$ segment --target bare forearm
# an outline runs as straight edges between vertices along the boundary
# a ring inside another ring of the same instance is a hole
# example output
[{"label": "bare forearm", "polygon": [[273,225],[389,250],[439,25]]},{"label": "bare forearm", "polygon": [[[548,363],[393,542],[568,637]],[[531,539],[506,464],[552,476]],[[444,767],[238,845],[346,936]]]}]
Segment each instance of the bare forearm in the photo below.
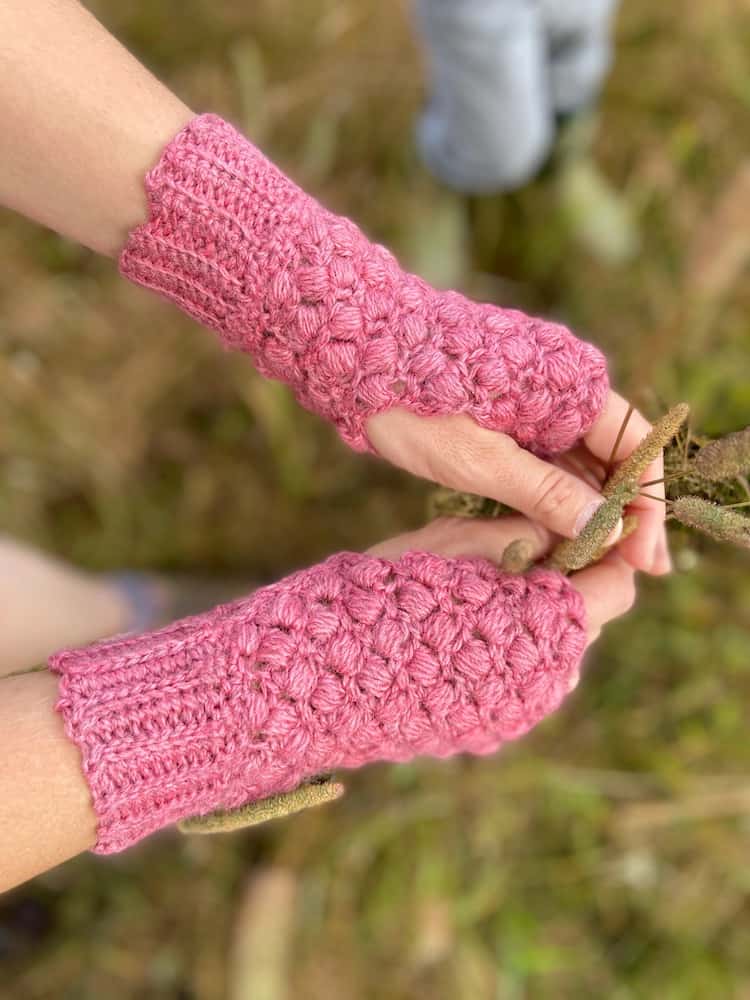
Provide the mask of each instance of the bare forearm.
[{"label": "bare forearm", "polygon": [[0,731],[3,741],[3,757],[0,778],[0,893],[44,871],[93,846],[96,839],[96,823],[77,748],[65,735],[61,717],[53,711],[57,694],[57,679],[46,671],[0,679]]},{"label": "bare forearm", "polygon": [[115,256],[130,230],[143,220],[146,212],[143,177],[169,139],[192,117],[192,112],[128,53],[76,0],[2,0],[0,10],[0,203],[104,254]]}]

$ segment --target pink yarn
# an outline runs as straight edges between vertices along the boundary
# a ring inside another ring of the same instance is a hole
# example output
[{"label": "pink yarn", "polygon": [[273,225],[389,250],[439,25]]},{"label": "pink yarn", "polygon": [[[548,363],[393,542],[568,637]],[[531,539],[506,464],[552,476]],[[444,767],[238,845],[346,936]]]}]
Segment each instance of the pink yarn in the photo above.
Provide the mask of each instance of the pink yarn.
[{"label": "pink yarn", "polygon": [[130,235],[119,262],[123,275],[166,296],[199,321],[218,331],[227,346],[249,352],[261,373],[289,384],[303,406],[333,422],[348,443],[360,451],[369,447],[364,423],[373,415],[398,405],[424,416],[467,413],[482,426],[509,434],[521,445],[541,453],[565,451],[590,428],[601,411],[608,386],[605,360],[598,350],[574,337],[565,327],[490,305],[475,304],[456,292],[438,292],[417,277],[404,273],[389,251],[368,241],[352,222],[328,212],[296,186],[233,127],[214,115],[196,117],[167,145],[157,166],[145,177],[151,217]]},{"label": "pink yarn", "polygon": [[54,655],[49,666],[60,675],[59,710],[69,736],[80,749],[98,820],[97,853],[114,852],[179,819],[237,805],[296,787],[304,778],[338,768],[352,768],[378,760],[403,761],[421,754],[445,756],[460,752],[487,753],[526,732],[558,706],[575,681],[586,641],[583,599],[558,573],[537,569],[525,576],[507,575],[483,560],[448,559],[412,552],[395,562],[347,552],[257,592],[247,598],[143,636],[121,638]]}]

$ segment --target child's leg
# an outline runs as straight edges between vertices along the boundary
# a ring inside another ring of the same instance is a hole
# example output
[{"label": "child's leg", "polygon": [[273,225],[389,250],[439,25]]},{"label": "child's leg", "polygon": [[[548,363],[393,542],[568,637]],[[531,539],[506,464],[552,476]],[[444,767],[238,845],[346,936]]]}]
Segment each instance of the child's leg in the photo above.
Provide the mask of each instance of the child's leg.
[{"label": "child's leg", "polygon": [[258,583],[242,577],[203,578],[194,576],[168,577],[146,572],[124,572],[105,574],[86,572],[11,538],[0,535],[0,677],[23,671],[44,663],[51,654],[63,648],[81,645],[120,633],[149,631],[176,619],[199,613],[254,589]]},{"label": "child's leg", "polygon": [[463,191],[474,193],[519,187],[531,177],[547,156],[553,136],[553,113],[548,96],[547,40],[537,4],[526,0],[416,0],[417,23],[426,46],[431,80],[431,98],[418,126],[417,141],[428,168],[444,183]]},{"label": "child's leg", "polygon": [[[135,608],[131,596],[119,582],[81,571],[19,542],[0,536],[0,676],[27,669],[44,662],[49,655],[60,648],[85,643],[130,629],[133,625]],[[143,628],[153,623],[145,622]]]},{"label": "child's leg", "polygon": [[[596,100],[611,63],[612,55],[611,31],[618,0],[541,0],[541,9],[549,38],[550,86],[554,110],[560,114],[569,114],[590,107]],[[506,0],[498,0],[502,5]]]},{"label": "child's leg", "polygon": [[637,224],[627,199],[612,186],[600,171],[592,151],[596,122],[595,105],[611,61],[612,52],[611,31],[618,0],[540,0],[548,37],[551,99],[556,115],[567,120],[560,133],[556,166],[561,207],[568,220],[571,235],[594,256],[611,264],[622,264],[638,253],[639,239]]}]

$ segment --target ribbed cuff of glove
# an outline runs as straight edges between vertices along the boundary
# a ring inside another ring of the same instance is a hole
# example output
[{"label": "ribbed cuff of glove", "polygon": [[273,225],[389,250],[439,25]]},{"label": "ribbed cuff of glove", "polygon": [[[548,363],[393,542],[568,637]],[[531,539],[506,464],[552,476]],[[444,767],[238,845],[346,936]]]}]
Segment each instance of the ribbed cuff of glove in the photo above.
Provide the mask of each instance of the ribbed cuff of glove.
[{"label": "ribbed cuff of glove", "polygon": [[423,416],[467,413],[482,426],[507,433],[521,445],[543,454],[567,450],[591,427],[602,409],[608,386],[605,359],[598,350],[574,337],[565,327],[492,306],[477,304],[454,292],[439,292],[403,270],[387,250],[370,242],[351,221],[331,214],[296,186],[233,127],[214,115],[196,117],[172,140],[145,181],[150,211],[148,220],[131,234],[119,260],[123,275],[166,296],[193,317],[217,331],[226,345],[249,352],[261,373],[289,384],[303,406],[336,424],[345,441],[358,450],[367,450],[366,419],[397,405]]},{"label": "ribbed cuff of glove", "polygon": [[576,681],[586,641],[583,599],[561,575],[538,569],[525,576],[507,575],[482,560],[451,560],[413,552],[394,562],[359,554],[341,554],[234,603],[144,636],[117,639],[54,655],[49,666],[61,676],[58,706],[69,738],[78,746],[98,821],[97,853],[116,852],[174,821],[286,792],[313,775],[376,761],[403,761],[418,755],[446,756],[460,752],[488,753],[531,728],[557,707]]}]

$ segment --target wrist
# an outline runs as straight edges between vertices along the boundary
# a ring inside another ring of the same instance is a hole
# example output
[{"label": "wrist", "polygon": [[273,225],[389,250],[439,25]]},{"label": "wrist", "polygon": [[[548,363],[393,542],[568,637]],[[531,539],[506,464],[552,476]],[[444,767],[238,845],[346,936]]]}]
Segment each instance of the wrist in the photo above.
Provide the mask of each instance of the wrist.
[{"label": "wrist", "polygon": [[112,124],[108,141],[110,153],[106,168],[106,177],[93,177],[88,180],[97,190],[97,203],[85,212],[79,223],[82,232],[71,234],[89,248],[110,258],[117,259],[130,233],[148,217],[148,204],[142,178],[158,161],[164,147],[194,116],[193,112],[171,93],[159,85],[158,99],[139,118],[120,125]]},{"label": "wrist", "polygon": [[207,114],[191,121],[169,144],[146,180],[150,206],[149,220],[132,233],[119,260],[124,275],[167,296],[195,318],[216,330],[226,345],[249,351],[262,373],[290,384],[302,405],[335,424],[345,441],[360,451],[371,447],[364,428],[368,418],[398,405],[421,417],[465,413],[486,429],[507,433],[523,446],[542,453],[568,450],[586,431],[597,417],[608,387],[604,356],[560,326],[497,307],[475,304],[456,292],[437,292],[420,279],[402,271],[388,250],[370,242],[351,221],[332,215],[304,193],[229,124]]}]

